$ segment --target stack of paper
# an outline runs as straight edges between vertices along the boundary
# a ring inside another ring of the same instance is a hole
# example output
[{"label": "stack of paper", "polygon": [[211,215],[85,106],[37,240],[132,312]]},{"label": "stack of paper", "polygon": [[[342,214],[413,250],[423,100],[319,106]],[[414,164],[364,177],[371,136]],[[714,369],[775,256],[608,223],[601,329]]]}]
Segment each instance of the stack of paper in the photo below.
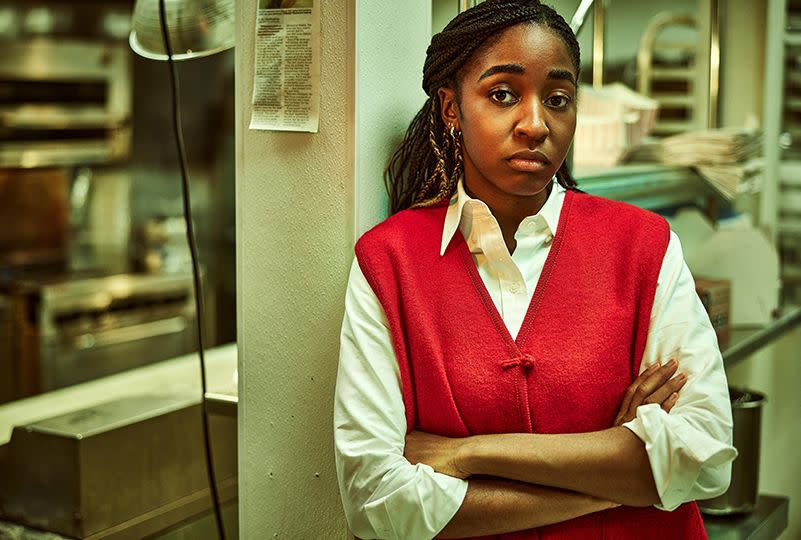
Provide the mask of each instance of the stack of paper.
[{"label": "stack of paper", "polygon": [[738,194],[758,191],[761,187],[763,164],[761,157],[762,143],[762,134],[758,130],[742,128],[722,128],[682,133],[659,140],[650,139],[630,151],[626,157],[626,161],[654,161],[672,165],[695,167],[704,178],[725,197],[731,200]]},{"label": "stack of paper", "polygon": [[719,164],[728,164],[747,161],[760,155],[762,144],[761,132],[757,130],[741,128],[723,128],[689,132],[668,137],[662,140],[662,158],[665,163],[680,165]]},{"label": "stack of paper", "polygon": [[725,197],[730,200],[734,199],[738,194],[758,192],[761,188],[763,176],[763,161],[759,157],[743,162],[706,165],[696,164],[697,171],[712,184]]}]

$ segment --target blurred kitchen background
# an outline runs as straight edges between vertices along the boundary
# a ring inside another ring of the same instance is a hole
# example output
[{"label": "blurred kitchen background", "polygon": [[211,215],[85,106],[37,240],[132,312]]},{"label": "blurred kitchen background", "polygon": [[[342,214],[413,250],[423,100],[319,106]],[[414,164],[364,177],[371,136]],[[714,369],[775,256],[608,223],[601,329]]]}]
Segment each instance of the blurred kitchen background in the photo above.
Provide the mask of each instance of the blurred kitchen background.
[{"label": "blurred kitchen background", "polygon": [[[178,157],[172,127],[169,64],[139,57],[129,44],[135,1],[0,0],[0,407],[0,538],[140,538],[157,534],[165,538],[199,538],[214,531],[202,433],[196,319],[190,257],[186,241]],[[205,330],[209,379],[233,386],[236,359],[234,157],[234,52],[230,50],[176,65],[181,83],[180,102],[206,308]],[[236,418],[209,415],[218,493],[230,537],[236,537]]]},{"label": "blurred kitchen background", "polygon": [[[185,239],[178,163],[171,122],[168,64],[139,57],[128,44],[134,1],[0,1],[0,182],[0,403],[180,355],[196,349],[189,254]],[[181,81],[180,97],[200,258],[204,272],[207,345],[212,346],[235,341],[235,235],[234,230],[233,49],[216,55],[177,64]]]}]

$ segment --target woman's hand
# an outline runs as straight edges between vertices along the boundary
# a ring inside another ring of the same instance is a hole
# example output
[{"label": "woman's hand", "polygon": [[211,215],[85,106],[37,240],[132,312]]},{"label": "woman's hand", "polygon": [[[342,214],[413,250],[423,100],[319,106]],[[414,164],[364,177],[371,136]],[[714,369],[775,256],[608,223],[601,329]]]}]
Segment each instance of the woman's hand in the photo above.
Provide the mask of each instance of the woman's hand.
[{"label": "woman's hand", "polygon": [[413,431],[406,436],[404,455],[409,462],[413,464],[422,463],[430,466],[437,472],[461,479],[467,478],[469,474],[465,473],[458,465],[459,455],[467,439],[451,438],[435,435],[420,431]]},{"label": "woman's hand", "polygon": [[668,413],[678,401],[678,393],[687,381],[686,375],[682,374],[673,377],[678,367],[678,362],[673,359],[663,365],[657,363],[653,364],[640,374],[627,390],[620,408],[613,425],[619,426],[634,419],[636,415],[636,409],[641,405],[654,403],[658,404]]}]

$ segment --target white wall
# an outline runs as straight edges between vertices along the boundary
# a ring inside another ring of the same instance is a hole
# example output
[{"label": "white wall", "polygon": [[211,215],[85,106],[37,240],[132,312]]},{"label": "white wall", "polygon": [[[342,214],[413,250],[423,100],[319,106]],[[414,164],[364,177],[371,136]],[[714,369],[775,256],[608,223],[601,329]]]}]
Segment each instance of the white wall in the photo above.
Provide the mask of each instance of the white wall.
[{"label": "white wall", "polygon": [[321,0],[322,67],[320,131],[317,135],[248,131],[251,107],[256,0],[237,1],[236,124],[237,243],[239,376],[239,444],[240,532],[243,539],[284,538],[336,539],[348,536],[336,486],[332,448],[332,404],[345,285],[357,232],[380,220],[386,206],[381,175],[390,147],[401,135],[421,101],[420,85],[423,55],[430,38],[430,2],[426,0]]},{"label": "white wall", "polygon": [[402,2],[358,0],[356,12],[357,31],[355,36],[356,94],[356,233],[357,237],[379,221],[387,213],[387,199],[383,176],[387,159],[400,141],[413,117],[422,105],[426,97],[422,87],[422,71],[425,55],[431,36],[431,0],[409,0]]}]

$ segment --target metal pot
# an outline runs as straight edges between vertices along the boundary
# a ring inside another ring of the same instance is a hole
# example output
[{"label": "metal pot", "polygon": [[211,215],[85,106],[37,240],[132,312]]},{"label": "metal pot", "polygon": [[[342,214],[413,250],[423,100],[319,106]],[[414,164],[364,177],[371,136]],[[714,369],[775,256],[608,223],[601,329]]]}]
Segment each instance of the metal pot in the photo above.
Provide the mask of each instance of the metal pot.
[{"label": "metal pot", "polygon": [[756,505],[758,494],[761,413],[766,397],[762,394],[751,390],[730,387],[729,390],[732,407],[734,445],[738,452],[738,456],[732,464],[731,484],[725,493],[715,498],[698,502],[701,512],[712,515],[724,515],[751,512]]}]

